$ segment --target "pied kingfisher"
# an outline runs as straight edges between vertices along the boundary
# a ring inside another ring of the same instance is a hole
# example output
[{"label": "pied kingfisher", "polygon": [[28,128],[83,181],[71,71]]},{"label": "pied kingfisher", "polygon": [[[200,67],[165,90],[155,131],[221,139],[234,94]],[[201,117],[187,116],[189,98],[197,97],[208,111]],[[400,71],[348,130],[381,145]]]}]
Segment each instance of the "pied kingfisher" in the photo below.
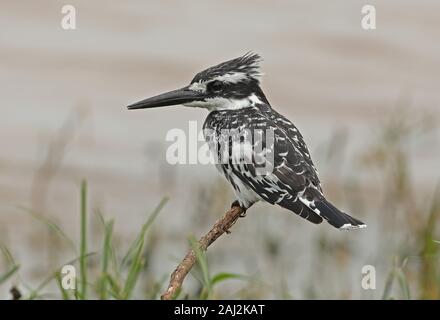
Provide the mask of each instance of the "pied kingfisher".
[{"label": "pied kingfisher", "polygon": [[[260,55],[248,53],[241,57],[218,64],[197,74],[188,86],[140,101],[129,106],[128,109],[150,108],[182,104],[184,106],[205,108],[210,112],[203,126],[204,136],[213,155],[221,156],[228,150],[226,161],[216,161],[216,167],[227,179],[235,191],[236,199],[232,205],[239,205],[245,210],[259,200],[278,205],[291,211],[313,223],[318,224],[325,220],[334,227],[342,229],[364,228],[365,224],[338,209],[324,197],[317,171],[312,161],[310,154],[301,134],[293,123],[273,109],[260,87],[261,72],[259,67]],[[263,156],[270,170],[260,171],[261,162],[257,160]],[[252,139],[252,136],[259,129],[261,139]],[[240,153],[237,157],[237,150],[248,150],[247,157]],[[272,143],[268,142],[268,132],[272,133]],[[233,136],[240,135],[240,139],[231,139],[231,131]],[[258,145],[260,150],[255,150]]]}]

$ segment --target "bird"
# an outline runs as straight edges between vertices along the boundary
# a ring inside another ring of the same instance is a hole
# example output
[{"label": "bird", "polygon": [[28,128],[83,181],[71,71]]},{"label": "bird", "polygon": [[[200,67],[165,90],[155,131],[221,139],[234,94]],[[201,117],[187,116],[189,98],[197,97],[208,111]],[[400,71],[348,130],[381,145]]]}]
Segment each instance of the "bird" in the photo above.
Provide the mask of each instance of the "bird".
[{"label": "bird", "polygon": [[255,203],[259,201],[282,207],[315,224],[320,224],[324,219],[332,226],[340,230],[358,229],[366,227],[366,224],[339,209],[325,198],[317,170],[311,158],[310,153],[302,135],[295,125],[272,107],[261,88],[261,56],[256,53],[249,52],[239,57],[210,67],[196,74],[189,85],[182,88],[154,96],[129,105],[130,110],[178,105],[207,109],[209,113],[203,125],[203,133],[218,170],[232,186],[236,197],[231,206],[240,206],[244,213]]}]

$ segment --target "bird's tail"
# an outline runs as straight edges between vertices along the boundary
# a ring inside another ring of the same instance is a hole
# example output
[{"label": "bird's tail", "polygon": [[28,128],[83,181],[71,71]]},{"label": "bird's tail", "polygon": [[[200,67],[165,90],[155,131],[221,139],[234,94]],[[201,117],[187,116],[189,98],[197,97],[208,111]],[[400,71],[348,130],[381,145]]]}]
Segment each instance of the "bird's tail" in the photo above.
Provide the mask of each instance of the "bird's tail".
[{"label": "bird's tail", "polygon": [[358,220],[343,212],[338,209],[325,199],[315,202],[316,208],[320,211],[320,215],[325,219],[333,226],[341,230],[347,230],[352,229],[365,228],[366,224]]}]

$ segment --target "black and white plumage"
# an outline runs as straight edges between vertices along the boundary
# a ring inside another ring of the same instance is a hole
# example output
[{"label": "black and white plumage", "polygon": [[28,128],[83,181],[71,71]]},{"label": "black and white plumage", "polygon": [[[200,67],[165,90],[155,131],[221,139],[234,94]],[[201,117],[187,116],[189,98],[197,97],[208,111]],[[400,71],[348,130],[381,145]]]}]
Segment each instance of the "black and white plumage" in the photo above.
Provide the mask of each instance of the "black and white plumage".
[{"label": "black and white plumage", "polygon": [[272,108],[260,87],[260,80],[261,75],[259,67],[260,57],[256,54],[247,54],[241,57],[222,63],[198,73],[187,87],[144,100],[129,106],[129,109],[156,107],[178,104],[182,104],[186,106],[207,108],[210,112],[203,126],[205,138],[216,160],[216,167],[226,178],[233,187],[239,205],[246,209],[259,200],[285,208],[316,224],[321,223],[324,219],[334,227],[341,229],[364,228],[365,224],[336,208],[324,197],[317,171],[314,165],[307,147],[301,134],[293,123]]}]

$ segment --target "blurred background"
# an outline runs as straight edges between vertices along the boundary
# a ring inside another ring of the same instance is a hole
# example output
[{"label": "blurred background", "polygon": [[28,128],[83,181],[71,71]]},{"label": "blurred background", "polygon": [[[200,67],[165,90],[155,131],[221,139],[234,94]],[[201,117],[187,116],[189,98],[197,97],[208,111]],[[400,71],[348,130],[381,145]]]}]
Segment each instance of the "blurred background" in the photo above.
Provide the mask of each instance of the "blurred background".
[{"label": "blurred background", "polygon": [[[128,112],[124,106],[143,98],[186,85],[199,70],[254,50],[263,57],[263,89],[274,108],[294,122],[304,135],[320,174],[324,191],[334,204],[369,224],[367,229],[342,233],[325,223],[315,226],[281,208],[259,203],[206,253],[210,274],[229,273],[242,275],[216,285],[209,298],[304,299],[397,299],[412,298],[435,299],[440,298],[439,241],[439,133],[437,129],[440,106],[440,3],[436,1],[239,1],[140,1],[120,2],[71,0],[67,3],[76,7],[76,30],[61,29],[63,1],[0,1],[0,91],[1,97],[0,136],[0,298],[9,299],[11,287],[16,287],[25,298],[62,298],[51,275],[61,266],[78,257],[67,238],[77,247],[80,240],[80,184],[87,179],[87,215],[90,282],[99,271],[105,231],[99,217],[114,219],[113,242],[116,257],[126,251],[149,215],[165,196],[169,199],[145,235],[139,276],[131,298],[157,298],[167,285],[168,277],[189,247],[188,236],[201,237],[226,210],[234,198],[229,186],[211,165],[168,165],[165,158],[167,131],[176,127],[188,131],[188,121],[198,121],[200,129],[207,114],[206,110],[175,107]],[[199,298],[205,284],[197,280],[197,270],[186,279],[182,297]],[[361,8],[368,3],[376,7],[377,30],[361,29]],[[362,289],[362,267],[370,264],[376,269],[376,289]],[[96,288],[90,284],[90,299]]]}]

